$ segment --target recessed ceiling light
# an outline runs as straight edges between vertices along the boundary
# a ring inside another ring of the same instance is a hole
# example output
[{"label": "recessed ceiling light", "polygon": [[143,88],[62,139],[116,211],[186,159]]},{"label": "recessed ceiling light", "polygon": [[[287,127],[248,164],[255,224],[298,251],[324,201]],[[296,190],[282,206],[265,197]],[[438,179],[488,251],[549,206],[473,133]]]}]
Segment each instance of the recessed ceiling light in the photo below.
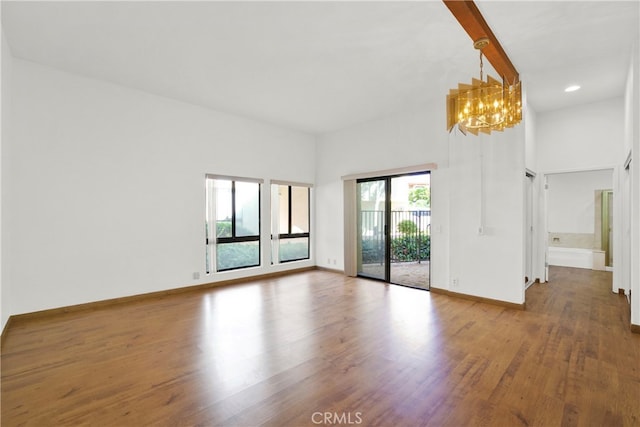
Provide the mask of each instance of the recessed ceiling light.
[{"label": "recessed ceiling light", "polygon": [[580,86],[578,85],[572,85],[565,88],[565,92],[572,92],[576,91],[580,89]]}]

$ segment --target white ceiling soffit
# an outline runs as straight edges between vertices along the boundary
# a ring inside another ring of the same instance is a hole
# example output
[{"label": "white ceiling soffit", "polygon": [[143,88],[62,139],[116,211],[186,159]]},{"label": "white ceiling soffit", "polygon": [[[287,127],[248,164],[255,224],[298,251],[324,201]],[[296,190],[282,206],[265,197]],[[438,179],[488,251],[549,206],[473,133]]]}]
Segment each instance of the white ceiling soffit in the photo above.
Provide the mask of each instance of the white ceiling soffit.
[{"label": "white ceiling soffit", "polygon": [[[3,29],[14,56],[93,78],[102,79],[168,97],[312,133],[328,132],[394,113],[418,108],[434,100],[444,100],[447,90],[478,75],[478,58],[469,38],[442,2],[176,2],[3,2]],[[523,78],[529,101],[538,112],[623,94],[629,55],[639,25],[638,2],[504,2],[478,2],[479,8]],[[566,84],[578,82],[584,88],[568,97],[563,91]]]}]

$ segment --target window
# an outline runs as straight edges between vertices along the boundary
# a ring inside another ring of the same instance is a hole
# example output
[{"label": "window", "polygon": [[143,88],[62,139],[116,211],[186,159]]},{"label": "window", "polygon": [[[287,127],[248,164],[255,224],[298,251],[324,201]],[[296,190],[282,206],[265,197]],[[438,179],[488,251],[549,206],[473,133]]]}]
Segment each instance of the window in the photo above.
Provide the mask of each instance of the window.
[{"label": "window", "polygon": [[207,248],[206,261],[206,271],[209,275],[214,270],[218,272],[260,265],[260,191],[261,181],[241,178],[232,178],[207,175],[206,180],[206,204],[207,208],[206,223],[206,244]]},{"label": "window", "polygon": [[310,258],[310,232],[310,187],[305,185],[291,185],[284,183],[273,183],[272,189],[272,263],[280,263],[301,260]]}]

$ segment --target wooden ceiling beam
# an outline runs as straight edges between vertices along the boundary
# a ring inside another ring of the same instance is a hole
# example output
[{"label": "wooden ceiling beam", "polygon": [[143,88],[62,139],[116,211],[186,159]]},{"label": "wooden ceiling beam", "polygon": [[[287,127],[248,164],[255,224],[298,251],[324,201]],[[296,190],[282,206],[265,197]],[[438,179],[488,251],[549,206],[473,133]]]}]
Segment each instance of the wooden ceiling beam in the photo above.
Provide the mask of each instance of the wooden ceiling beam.
[{"label": "wooden ceiling beam", "polygon": [[474,42],[483,37],[487,37],[491,43],[482,50],[484,55],[498,73],[510,84],[517,82],[519,78],[519,74],[505,52],[489,26],[483,17],[476,5],[472,0],[442,0]]}]

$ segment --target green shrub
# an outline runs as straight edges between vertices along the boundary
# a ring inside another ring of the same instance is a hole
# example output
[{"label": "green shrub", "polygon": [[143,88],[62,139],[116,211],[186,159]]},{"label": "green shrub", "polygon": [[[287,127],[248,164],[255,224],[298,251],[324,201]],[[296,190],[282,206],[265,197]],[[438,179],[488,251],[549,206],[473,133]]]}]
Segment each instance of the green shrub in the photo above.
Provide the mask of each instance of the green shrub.
[{"label": "green shrub", "polygon": [[430,188],[423,187],[413,188],[415,189],[410,190],[409,195],[409,202],[415,207],[422,208],[422,209],[426,208],[430,206]]},{"label": "green shrub", "polygon": [[410,234],[415,234],[418,230],[417,226],[413,221],[409,220],[403,220],[398,223],[397,228],[398,232],[399,232],[405,235]]},{"label": "green shrub", "polygon": [[216,224],[216,237],[231,237],[232,232],[231,221],[217,221]]},{"label": "green shrub", "polygon": [[218,271],[227,269],[258,265],[260,263],[258,242],[253,242],[249,243],[238,243],[218,244],[216,249],[217,267]]},{"label": "green shrub", "polygon": [[[422,233],[414,235],[405,235],[391,239],[391,262],[403,262],[422,261],[430,259],[430,236]],[[376,239],[367,239],[362,241],[362,264],[382,263],[384,260],[384,247],[381,241]]]},{"label": "green shrub", "polygon": [[407,235],[391,239],[391,257],[392,261],[397,261],[406,262],[411,261],[426,260],[430,259],[430,236],[428,235],[420,234],[416,236],[407,236]]},{"label": "green shrub", "polygon": [[280,243],[279,250],[279,257],[280,261],[289,261],[294,260],[305,259],[309,257],[308,244],[306,240],[301,242],[292,242]]}]

